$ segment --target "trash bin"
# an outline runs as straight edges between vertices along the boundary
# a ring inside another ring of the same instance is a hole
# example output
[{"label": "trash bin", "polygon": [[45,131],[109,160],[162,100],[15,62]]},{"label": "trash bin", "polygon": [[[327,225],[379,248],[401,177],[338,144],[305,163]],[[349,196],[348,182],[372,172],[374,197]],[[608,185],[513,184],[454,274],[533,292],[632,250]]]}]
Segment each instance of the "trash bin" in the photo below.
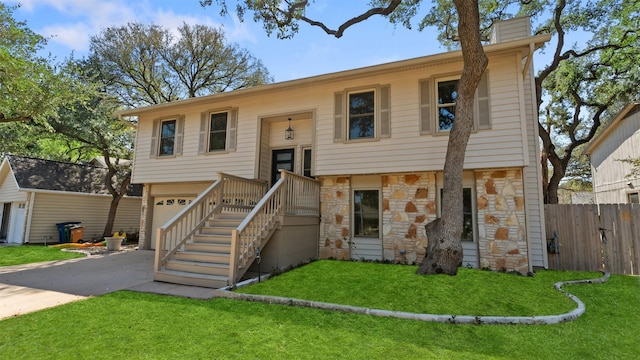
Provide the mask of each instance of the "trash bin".
[{"label": "trash bin", "polygon": [[70,227],[70,238],[72,243],[75,243],[82,242],[83,238],[84,227],[75,225]]},{"label": "trash bin", "polygon": [[65,243],[70,241],[71,240],[70,233],[70,227],[73,226],[78,226],[82,223],[80,222],[65,222],[61,223],[57,223],[56,225],[59,233],[60,243]]}]

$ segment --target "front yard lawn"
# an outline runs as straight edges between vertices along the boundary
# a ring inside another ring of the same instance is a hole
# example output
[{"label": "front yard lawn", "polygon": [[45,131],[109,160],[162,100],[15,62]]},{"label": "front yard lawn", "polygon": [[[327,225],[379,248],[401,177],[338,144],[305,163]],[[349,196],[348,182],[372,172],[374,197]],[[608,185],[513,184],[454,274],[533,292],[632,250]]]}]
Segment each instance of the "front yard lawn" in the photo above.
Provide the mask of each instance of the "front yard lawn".
[{"label": "front yard lawn", "polygon": [[[640,331],[640,282],[638,277],[612,276],[608,283],[565,286],[585,303],[588,312],[574,322],[552,325],[458,325],[423,322],[223,299],[199,300],[123,291],[1,321],[0,353],[3,358],[38,359],[115,358],[138,359],[256,358],[267,359],[566,359],[636,359],[640,354],[637,336]],[[410,280],[412,267],[392,265],[321,261],[310,267],[306,266],[243,291],[260,292],[283,296],[309,295],[323,301],[343,300],[354,305],[411,311],[426,310],[471,314],[482,312],[504,315],[538,312],[551,315],[574,307],[548,288],[555,280],[593,277],[594,273],[558,273],[545,271],[532,278],[480,271],[465,270],[455,277],[440,276]],[[370,280],[357,278],[359,272],[369,274]],[[419,285],[424,289],[408,288]]]},{"label": "front yard lawn", "polygon": [[71,252],[64,252],[56,248],[51,248],[41,245],[24,245],[20,246],[0,246],[0,266],[7,266],[32,263],[47,261],[70,259],[84,256],[83,254]]}]

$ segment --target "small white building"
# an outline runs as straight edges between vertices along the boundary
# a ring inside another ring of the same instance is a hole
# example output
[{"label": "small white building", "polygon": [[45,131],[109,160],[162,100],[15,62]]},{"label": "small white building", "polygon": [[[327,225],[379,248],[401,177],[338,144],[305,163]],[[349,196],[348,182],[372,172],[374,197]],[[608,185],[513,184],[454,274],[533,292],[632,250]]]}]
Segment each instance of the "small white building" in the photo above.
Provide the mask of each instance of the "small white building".
[{"label": "small white building", "polygon": [[640,159],[640,102],[635,102],[626,106],[597,137],[593,139],[585,151],[590,158],[592,173],[593,188],[596,204],[615,203],[639,203],[640,177],[628,177],[632,170],[633,166],[620,160],[627,159]]},{"label": "small white building", "polygon": [[[103,183],[106,168],[98,166],[60,162],[12,155],[7,155],[0,166],[0,241],[17,244],[32,243],[54,243],[59,241],[58,223],[81,222],[84,229],[83,240],[88,241],[102,236],[111,200],[111,196]],[[141,188],[132,186],[129,194],[120,201],[114,226],[114,231],[124,230],[129,231],[139,229],[141,209]]]}]

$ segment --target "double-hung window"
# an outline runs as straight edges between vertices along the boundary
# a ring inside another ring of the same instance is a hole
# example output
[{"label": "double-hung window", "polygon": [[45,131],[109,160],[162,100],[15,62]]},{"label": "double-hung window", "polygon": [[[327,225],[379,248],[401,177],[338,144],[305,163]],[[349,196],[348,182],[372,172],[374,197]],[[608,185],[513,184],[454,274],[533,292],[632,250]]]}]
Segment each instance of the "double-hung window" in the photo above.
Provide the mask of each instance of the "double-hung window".
[{"label": "double-hung window", "polygon": [[219,113],[210,113],[209,130],[209,142],[208,151],[218,151],[226,149],[227,129],[228,112],[221,112]]},{"label": "double-hung window", "polygon": [[[437,133],[448,133],[454,124],[458,99],[458,87],[460,76],[450,76],[448,77],[435,77],[428,79],[424,79],[419,82],[420,86],[420,134],[431,134],[435,131]],[[474,118],[473,129],[477,130],[491,129],[488,80],[488,73],[484,72],[476,91],[474,98]]]},{"label": "double-hung window", "polygon": [[182,142],[184,123],[184,117],[171,117],[173,118],[158,119],[154,120],[153,125],[150,150],[151,157],[168,157],[181,155],[182,149]]},{"label": "double-hung window", "polygon": [[387,85],[367,88],[342,91],[334,94],[334,141],[338,142],[376,139],[390,136],[390,87]]},{"label": "double-hung window", "polygon": [[371,138],[375,138],[375,91],[371,90],[371,91],[348,93],[348,140]]},{"label": "double-hung window", "polygon": [[174,150],[176,131],[176,120],[166,120],[161,123],[160,139],[160,143],[159,156],[174,155]]},{"label": "double-hung window", "polygon": [[437,81],[437,99],[438,131],[443,131],[450,130],[453,125],[458,94],[457,90],[459,79],[452,80]]},{"label": "double-hung window", "polygon": [[200,138],[199,143],[199,154],[226,152],[235,150],[237,114],[237,109],[227,109],[229,110],[204,112],[201,115]]}]

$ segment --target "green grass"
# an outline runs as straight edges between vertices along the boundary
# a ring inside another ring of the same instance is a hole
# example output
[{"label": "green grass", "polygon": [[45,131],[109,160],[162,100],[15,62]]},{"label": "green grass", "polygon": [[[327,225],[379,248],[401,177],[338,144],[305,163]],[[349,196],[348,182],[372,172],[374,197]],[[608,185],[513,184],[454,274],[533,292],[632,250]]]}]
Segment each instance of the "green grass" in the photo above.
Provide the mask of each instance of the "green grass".
[{"label": "green grass", "polygon": [[7,266],[32,263],[46,261],[70,259],[84,256],[83,254],[71,252],[64,252],[60,249],[47,247],[40,245],[25,245],[21,246],[0,246],[0,266]]},{"label": "green grass", "polygon": [[[587,312],[575,322],[553,325],[454,325],[395,319],[223,299],[199,300],[122,291],[38,312],[0,321],[0,354],[6,359],[228,359],[331,359],[335,358],[356,359],[637,359],[640,353],[637,336],[640,332],[640,278],[627,276],[612,276],[608,283],[566,286],[586,303]],[[557,278],[582,278],[593,274],[543,272],[533,279],[503,274],[466,270],[456,277],[428,281],[442,282],[443,286],[460,286],[460,290],[429,298],[429,302],[438,301],[447,302],[443,309],[458,309],[458,304],[487,303],[505,309],[502,298],[511,292],[524,290],[545,294],[539,287],[546,287]],[[319,278],[309,278],[297,284],[303,291],[316,292],[327,276],[336,281],[350,273],[348,265],[361,266],[355,263],[338,263],[335,271],[321,273]],[[365,267],[372,277],[380,276],[378,266],[385,274],[377,279],[379,294],[396,291],[382,288],[387,283],[386,272],[396,273],[395,266],[373,264],[374,268]],[[398,304],[416,302],[400,299],[425,293],[405,289],[384,299],[398,298],[393,302]],[[493,294],[483,288],[496,279],[505,286],[516,284],[518,288],[500,288]],[[341,297],[361,298],[364,294],[360,288],[354,287],[349,295],[347,289],[338,288]],[[551,300],[537,297],[537,308],[543,308]],[[304,267],[279,277],[283,281],[301,271]],[[259,286],[266,288],[277,283],[275,278]],[[465,291],[482,292],[480,297]],[[466,283],[472,280],[479,281],[475,286]],[[441,289],[432,288],[430,292],[441,293]],[[526,303],[517,307],[530,308]]]},{"label": "green grass", "polygon": [[601,277],[600,273],[553,272],[549,271],[540,272],[534,277],[526,277],[509,274],[474,270],[461,268],[457,276],[421,276],[415,274],[416,266],[324,260],[320,260],[290,272],[285,273],[268,281],[236,290],[243,293],[280,296],[388,310],[435,314],[525,316],[560,314],[575,309],[575,303],[554,289],[552,284],[563,280]]}]

